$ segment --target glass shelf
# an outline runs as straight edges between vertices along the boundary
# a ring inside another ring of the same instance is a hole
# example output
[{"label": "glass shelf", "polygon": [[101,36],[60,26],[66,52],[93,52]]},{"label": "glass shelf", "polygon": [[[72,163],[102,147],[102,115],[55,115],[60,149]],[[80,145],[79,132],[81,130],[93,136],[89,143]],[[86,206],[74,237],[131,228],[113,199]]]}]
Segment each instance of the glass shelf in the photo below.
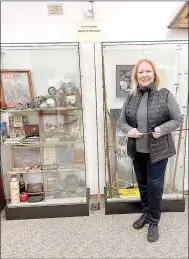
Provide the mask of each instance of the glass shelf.
[{"label": "glass shelf", "polygon": [[67,107],[62,107],[46,108],[42,108],[30,109],[26,109],[20,110],[12,109],[0,110],[1,113],[15,113],[30,112],[36,112],[51,111],[63,111],[78,110],[82,110],[82,108],[80,107],[74,107],[71,106]]},{"label": "glass shelf", "polygon": [[70,144],[81,144],[84,142],[81,140],[72,140],[72,141],[56,142],[50,141],[46,143],[45,142],[33,143],[29,144],[17,143],[9,142],[11,143],[2,143],[2,145],[9,146],[18,146],[33,147],[38,147],[42,146],[45,147],[49,147],[54,146],[52,147],[62,146]]},{"label": "glass shelf", "polygon": [[7,172],[6,176],[7,175],[12,175],[16,174],[14,175],[27,174],[41,174],[45,173],[41,170],[42,171],[33,172],[29,171],[31,172],[21,171],[11,171]]},{"label": "glass shelf", "polygon": [[31,174],[35,175],[33,174],[53,174],[58,171],[60,172],[58,173],[65,172],[70,172],[77,173],[82,172],[86,169],[85,168],[77,169],[71,168],[67,169],[59,167],[60,168],[55,168],[45,169],[45,168],[38,171],[33,171],[32,173],[32,170],[28,171],[23,170],[22,172],[21,169],[17,171],[18,170],[14,171],[9,171],[5,174],[8,175],[15,175],[13,174],[18,175],[23,174],[27,175]]}]

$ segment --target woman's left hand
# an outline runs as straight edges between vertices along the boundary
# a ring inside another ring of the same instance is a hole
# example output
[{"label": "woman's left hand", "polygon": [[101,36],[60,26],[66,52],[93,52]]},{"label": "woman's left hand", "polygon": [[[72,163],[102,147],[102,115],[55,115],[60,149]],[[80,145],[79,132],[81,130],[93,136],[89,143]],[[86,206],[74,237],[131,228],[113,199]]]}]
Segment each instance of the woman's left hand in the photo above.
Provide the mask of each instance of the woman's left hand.
[{"label": "woman's left hand", "polygon": [[154,130],[153,134],[152,132],[153,137],[157,139],[158,138],[162,136],[161,131],[162,130],[158,127],[157,126]]}]

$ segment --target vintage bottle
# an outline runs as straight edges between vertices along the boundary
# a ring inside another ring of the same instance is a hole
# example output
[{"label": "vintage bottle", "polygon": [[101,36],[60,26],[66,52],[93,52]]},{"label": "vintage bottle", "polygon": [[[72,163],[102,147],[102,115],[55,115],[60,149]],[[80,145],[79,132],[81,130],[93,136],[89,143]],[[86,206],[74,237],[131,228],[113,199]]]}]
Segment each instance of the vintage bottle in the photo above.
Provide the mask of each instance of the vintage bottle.
[{"label": "vintage bottle", "polygon": [[14,173],[12,176],[11,174],[10,185],[10,191],[11,203],[19,203],[20,201],[20,193],[19,186],[19,182],[16,175]]},{"label": "vintage bottle", "polygon": [[20,174],[20,180],[19,184],[20,194],[23,192],[26,192],[25,188],[25,184],[23,174]]}]

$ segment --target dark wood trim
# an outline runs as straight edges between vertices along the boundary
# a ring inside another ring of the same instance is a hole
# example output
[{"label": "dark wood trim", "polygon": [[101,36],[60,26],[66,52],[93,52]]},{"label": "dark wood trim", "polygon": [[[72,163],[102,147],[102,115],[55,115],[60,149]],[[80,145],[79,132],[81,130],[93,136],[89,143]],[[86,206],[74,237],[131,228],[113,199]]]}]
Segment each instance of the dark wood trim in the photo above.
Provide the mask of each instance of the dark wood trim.
[{"label": "dark wood trim", "polygon": [[169,29],[188,29],[189,26],[188,21],[188,2],[189,1],[185,2],[183,6],[175,16],[174,18],[168,26]]}]

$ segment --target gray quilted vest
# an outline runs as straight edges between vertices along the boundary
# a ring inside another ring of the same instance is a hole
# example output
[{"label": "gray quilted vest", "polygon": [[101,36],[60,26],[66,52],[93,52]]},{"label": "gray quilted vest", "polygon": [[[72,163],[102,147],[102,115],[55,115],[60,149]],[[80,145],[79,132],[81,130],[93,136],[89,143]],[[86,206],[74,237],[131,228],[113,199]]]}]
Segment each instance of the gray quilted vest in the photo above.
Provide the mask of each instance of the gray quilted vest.
[{"label": "gray quilted vest", "polygon": [[[153,132],[155,127],[159,126],[164,123],[170,120],[169,115],[168,103],[168,99],[169,89],[163,88],[158,91],[155,86],[149,89],[148,98],[148,105],[147,109],[148,113],[148,132]],[[153,138],[152,134],[149,135],[149,144],[151,163],[155,163],[164,159],[166,159],[176,154],[175,146],[172,137],[171,133],[166,134],[157,139]],[[126,119],[129,125],[137,129],[137,112],[142,96],[140,89],[137,89],[137,93],[134,97],[133,95],[129,96],[125,111],[126,113]],[[128,138],[127,147],[127,151],[128,155],[133,159],[135,157],[136,147],[136,139]]]}]

